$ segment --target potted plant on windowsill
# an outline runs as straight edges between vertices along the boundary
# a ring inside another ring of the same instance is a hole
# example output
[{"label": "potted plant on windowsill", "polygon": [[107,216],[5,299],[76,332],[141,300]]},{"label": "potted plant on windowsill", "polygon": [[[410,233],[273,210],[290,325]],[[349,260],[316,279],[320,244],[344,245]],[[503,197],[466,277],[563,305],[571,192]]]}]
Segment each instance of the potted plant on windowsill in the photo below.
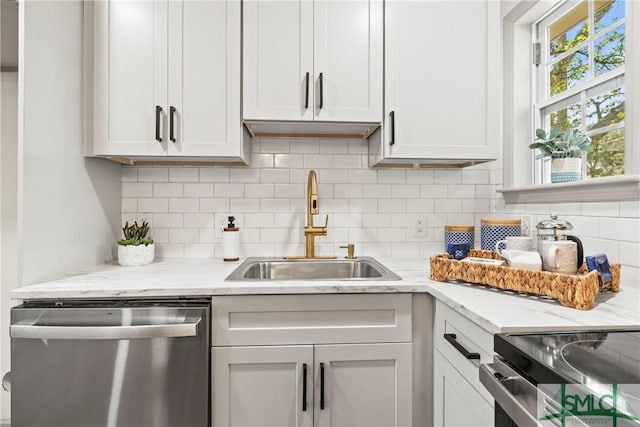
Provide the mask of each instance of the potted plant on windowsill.
[{"label": "potted plant on windowsill", "polygon": [[571,129],[563,131],[557,127],[547,134],[545,130],[541,129],[536,129],[536,138],[534,143],[530,144],[528,148],[540,150],[539,158],[551,158],[551,182],[555,183],[577,181],[582,178],[582,157],[583,153],[591,151],[592,148],[589,137],[583,134],[577,129]]},{"label": "potted plant on windowsill", "polygon": [[130,226],[127,221],[123,229],[122,227],[124,238],[118,241],[118,264],[125,266],[137,266],[151,263],[154,259],[155,251],[153,240],[147,236],[149,229],[148,223],[144,220],[140,226],[135,222]]}]

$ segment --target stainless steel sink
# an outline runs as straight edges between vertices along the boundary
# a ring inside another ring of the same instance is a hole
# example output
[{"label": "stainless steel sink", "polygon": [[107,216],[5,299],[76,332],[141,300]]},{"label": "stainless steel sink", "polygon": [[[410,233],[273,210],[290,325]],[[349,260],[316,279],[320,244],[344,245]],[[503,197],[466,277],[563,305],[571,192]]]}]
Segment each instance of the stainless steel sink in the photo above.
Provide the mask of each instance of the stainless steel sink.
[{"label": "stainless steel sink", "polygon": [[359,257],[355,259],[305,259],[293,260],[281,258],[265,258],[253,257],[247,259],[227,277],[225,281],[253,281],[286,280],[369,280],[379,281],[402,280],[399,276],[371,257]]}]

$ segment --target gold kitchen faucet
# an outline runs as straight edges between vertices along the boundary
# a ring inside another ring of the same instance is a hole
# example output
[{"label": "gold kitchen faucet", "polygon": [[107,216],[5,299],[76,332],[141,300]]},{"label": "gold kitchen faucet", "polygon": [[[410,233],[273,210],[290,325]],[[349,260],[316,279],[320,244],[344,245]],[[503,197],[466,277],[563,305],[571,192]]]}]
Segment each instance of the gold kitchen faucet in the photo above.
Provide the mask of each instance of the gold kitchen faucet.
[{"label": "gold kitchen faucet", "polygon": [[320,227],[314,226],[313,221],[313,216],[319,214],[319,202],[317,178],[316,172],[314,170],[310,170],[308,175],[307,190],[307,222],[304,229],[305,241],[305,256],[288,256],[287,259],[333,259],[337,257],[333,256],[315,256],[315,236],[323,235],[327,235],[328,215],[326,215],[325,221],[325,225]]}]

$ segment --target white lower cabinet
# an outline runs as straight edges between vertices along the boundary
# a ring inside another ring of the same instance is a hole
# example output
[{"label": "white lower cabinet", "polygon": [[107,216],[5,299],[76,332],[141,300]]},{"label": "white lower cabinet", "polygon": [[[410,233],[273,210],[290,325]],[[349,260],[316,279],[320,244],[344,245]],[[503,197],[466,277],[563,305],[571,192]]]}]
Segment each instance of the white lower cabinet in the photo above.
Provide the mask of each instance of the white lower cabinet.
[{"label": "white lower cabinet", "polygon": [[493,335],[440,301],[436,301],[435,309],[433,363],[434,380],[433,389],[434,415],[434,426],[479,427],[494,425],[494,399],[479,381],[479,363],[491,363],[493,352]]},{"label": "white lower cabinet", "polygon": [[434,404],[436,410],[434,414],[434,426],[453,426],[460,427],[483,426],[489,427],[494,425],[494,407],[483,398],[479,396],[477,391],[472,387],[462,374],[437,351],[434,355]]},{"label": "white lower cabinet", "polygon": [[[275,427],[300,426],[384,427],[412,425],[412,342],[380,342],[354,343],[346,342],[355,330],[367,331],[368,339],[375,342],[375,325],[387,322],[387,315],[380,316],[375,313],[390,313],[402,326],[397,336],[411,336],[411,295],[342,295],[338,296],[309,295],[305,296],[266,296],[220,297],[214,301],[214,322],[212,340],[212,418],[214,427],[231,426],[271,426]],[[250,324],[256,315],[264,321],[264,332],[257,345],[246,345],[247,337],[235,332],[254,329]],[[298,317],[301,306],[310,311],[308,317]],[[268,345],[268,335],[273,327],[273,345]],[[379,325],[380,337],[388,333]],[[355,315],[349,315],[350,304]],[[324,310],[324,318],[318,316]]]}]

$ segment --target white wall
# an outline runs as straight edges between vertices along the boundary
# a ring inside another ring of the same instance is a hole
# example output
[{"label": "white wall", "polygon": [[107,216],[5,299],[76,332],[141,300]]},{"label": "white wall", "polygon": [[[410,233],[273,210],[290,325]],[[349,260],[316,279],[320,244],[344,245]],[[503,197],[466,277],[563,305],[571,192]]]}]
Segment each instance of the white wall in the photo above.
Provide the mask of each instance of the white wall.
[{"label": "white wall", "polygon": [[[9,311],[11,304],[9,297],[9,291],[17,286],[18,265],[17,250],[17,161],[18,97],[18,78],[17,73],[4,73],[0,73],[0,176],[1,189],[0,196],[0,332],[1,336],[0,367],[0,377],[10,369],[10,348],[8,339]],[[11,395],[0,388],[0,423],[8,417],[8,411],[3,408],[9,408]]]},{"label": "white wall", "polygon": [[[9,368],[7,356],[9,345],[8,329],[6,323],[10,302],[6,300],[8,290],[16,284],[23,285],[57,278],[67,273],[112,259],[113,247],[119,230],[121,189],[120,182],[121,167],[109,161],[83,158],[82,18],[83,10],[81,1],[28,1],[20,3],[20,51],[18,95],[18,142],[16,151],[10,152],[5,144],[4,122],[2,140],[2,324],[0,328],[0,341],[2,345],[2,373]],[[17,231],[13,228],[15,224],[5,227],[11,216],[11,204],[4,203],[7,198],[17,199],[17,208],[14,212]],[[8,393],[2,393],[2,419],[9,417]],[[7,178],[10,173],[17,174],[17,179]],[[13,169],[5,167],[13,161]],[[10,273],[14,278],[5,280]],[[3,107],[6,100],[3,92]]]},{"label": "white wall", "polygon": [[20,65],[23,76],[23,137],[21,142],[22,158],[22,195],[20,239],[22,247],[21,284],[28,284],[57,277],[81,267],[101,263],[112,258],[112,246],[119,230],[119,211],[120,187],[117,182],[121,167],[105,160],[83,158],[82,35],[83,10],[81,1],[27,1],[24,5],[24,61]]}]

